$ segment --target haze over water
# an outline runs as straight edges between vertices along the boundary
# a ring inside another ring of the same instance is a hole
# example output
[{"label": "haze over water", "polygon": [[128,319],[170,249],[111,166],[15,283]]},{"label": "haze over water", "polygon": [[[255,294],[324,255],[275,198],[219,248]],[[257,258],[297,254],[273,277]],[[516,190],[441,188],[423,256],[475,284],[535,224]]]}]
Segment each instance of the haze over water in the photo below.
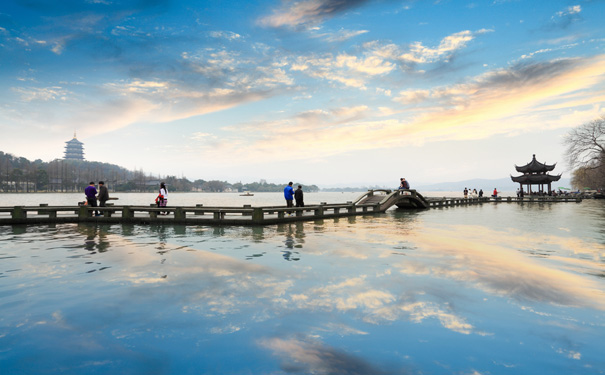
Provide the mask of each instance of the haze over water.
[{"label": "haze over water", "polygon": [[[605,368],[602,340],[605,335],[605,203],[587,199],[581,203],[531,204],[492,204],[408,212],[393,209],[379,215],[261,227],[78,225],[0,227],[0,363],[3,374],[29,373],[106,374],[601,374]],[[343,193],[323,193],[321,201],[338,202]],[[208,193],[203,204],[210,205],[226,195]],[[175,201],[195,196],[172,194]],[[189,204],[200,203],[197,195]]]}]

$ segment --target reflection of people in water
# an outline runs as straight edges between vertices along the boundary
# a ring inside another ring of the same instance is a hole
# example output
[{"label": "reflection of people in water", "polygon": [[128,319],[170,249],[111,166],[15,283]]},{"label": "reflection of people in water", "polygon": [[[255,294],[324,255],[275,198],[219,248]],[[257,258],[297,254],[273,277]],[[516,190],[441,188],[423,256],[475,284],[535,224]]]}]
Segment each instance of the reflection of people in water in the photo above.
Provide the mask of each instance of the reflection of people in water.
[{"label": "reflection of people in water", "polygon": [[99,251],[97,252],[101,253],[108,251],[109,246],[109,242],[107,239],[107,233],[109,226],[105,225],[101,225],[79,224],[77,228],[80,233],[85,236],[85,243],[84,248],[92,252]]},{"label": "reflection of people in water", "polygon": [[292,224],[282,225],[278,227],[278,232],[284,232],[285,236],[284,244],[287,249],[282,251],[283,258],[288,261],[296,261],[300,260],[300,256],[299,252],[294,250],[296,248],[302,248],[302,244],[304,243],[304,239],[303,223]]}]

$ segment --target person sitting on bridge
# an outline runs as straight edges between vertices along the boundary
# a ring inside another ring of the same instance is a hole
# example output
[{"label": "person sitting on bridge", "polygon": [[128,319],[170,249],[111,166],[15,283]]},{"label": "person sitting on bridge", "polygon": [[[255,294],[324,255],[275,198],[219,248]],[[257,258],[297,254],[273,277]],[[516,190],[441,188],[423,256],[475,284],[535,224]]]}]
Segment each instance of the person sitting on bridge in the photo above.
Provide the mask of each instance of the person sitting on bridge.
[{"label": "person sitting on bridge", "polygon": [[410,186],[408,182],[405,178],[401,178],[400,180],[400,184],[399,189],[410,189]]}]

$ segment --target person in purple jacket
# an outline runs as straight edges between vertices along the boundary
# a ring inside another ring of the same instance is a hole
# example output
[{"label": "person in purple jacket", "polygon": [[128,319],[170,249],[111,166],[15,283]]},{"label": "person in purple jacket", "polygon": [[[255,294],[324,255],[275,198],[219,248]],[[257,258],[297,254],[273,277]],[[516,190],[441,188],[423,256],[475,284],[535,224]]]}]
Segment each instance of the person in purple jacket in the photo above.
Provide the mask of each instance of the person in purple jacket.
[{"label": "person in purple jacket", "polygon": [[[87,201],[87,204],[91,207],[97,207],[97,199],[96,197],[97,193],[97,189],[95,188],[95,184],[94,182],[90,182],[88,187],[85,188],[85,193]],[[99,212],[95,210],[95,216],[100,216]]]}]

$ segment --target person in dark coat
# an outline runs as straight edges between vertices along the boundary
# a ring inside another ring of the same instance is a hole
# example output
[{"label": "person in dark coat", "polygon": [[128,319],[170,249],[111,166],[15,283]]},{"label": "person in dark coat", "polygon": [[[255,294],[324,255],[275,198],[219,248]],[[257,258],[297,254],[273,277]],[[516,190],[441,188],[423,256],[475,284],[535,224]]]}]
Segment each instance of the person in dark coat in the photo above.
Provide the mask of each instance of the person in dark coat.
[{"label": "person in dark coat", "polygon": [[295,200],[296,202],[296,207],[304,207],[304,204],[302,186],[300,185],[298,185],[298,187],[296,191],[294,193]]},{"label": "person in dark coat", "polygon": [[99,184],[99,192],[98,196],[99,204],[100,207],[105,207],[105,204],[107,200],[109,200],[108,188],[105,186],[103,181],[99,181],[98,186]]}]

